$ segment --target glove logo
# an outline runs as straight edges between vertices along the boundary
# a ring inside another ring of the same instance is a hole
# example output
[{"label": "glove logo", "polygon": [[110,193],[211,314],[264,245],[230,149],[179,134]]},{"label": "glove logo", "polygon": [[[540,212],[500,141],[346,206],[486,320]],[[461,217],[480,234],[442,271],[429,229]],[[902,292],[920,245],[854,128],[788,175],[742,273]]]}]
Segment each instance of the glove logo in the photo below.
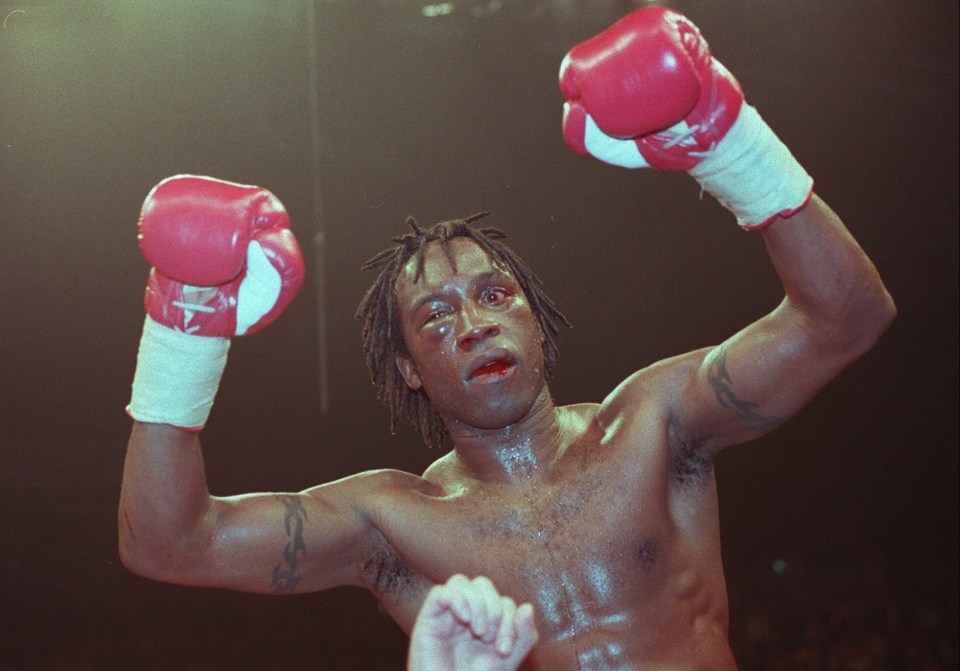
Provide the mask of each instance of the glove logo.
[{"label": "glove logo", "polygon": [[177,329],[187,334],[191,334],[201,327],[199,325],[189,326],[191,321],[197,312],[212,314],[216,312],[215,308],[203,304],[217,293],[215,289],[207,287],[197,287],[189,285],[183,285],[182,294],[184,300],[180,301],[176,300],[172,301],[172,305],[183,311],[183,321],[182,328]]}]

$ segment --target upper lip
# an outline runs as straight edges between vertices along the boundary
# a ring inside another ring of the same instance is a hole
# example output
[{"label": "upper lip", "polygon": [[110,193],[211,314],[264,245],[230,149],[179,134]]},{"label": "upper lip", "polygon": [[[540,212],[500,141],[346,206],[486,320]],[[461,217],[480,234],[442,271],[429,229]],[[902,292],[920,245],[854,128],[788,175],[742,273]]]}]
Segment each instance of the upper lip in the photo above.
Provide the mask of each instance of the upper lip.
[{"label": "upper lip", "polygon": [[471,378],[477,375],[478,371],[485,366],[495,362],[501,361],[508,365],[514,365],[516,362],[516,358],[508,349],[501,347],[494,347],[481,354],[471,361],[468,370],[467,379]]}]

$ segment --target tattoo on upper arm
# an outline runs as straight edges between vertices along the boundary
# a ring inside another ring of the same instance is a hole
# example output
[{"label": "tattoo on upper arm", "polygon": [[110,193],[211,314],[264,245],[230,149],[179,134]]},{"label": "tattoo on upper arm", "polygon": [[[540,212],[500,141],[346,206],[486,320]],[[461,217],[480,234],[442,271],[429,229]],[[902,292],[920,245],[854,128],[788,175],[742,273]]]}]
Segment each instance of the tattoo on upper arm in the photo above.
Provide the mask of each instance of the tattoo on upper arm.
[{"label": "tattoo on upper arm", "polygon": [[299,496],[276,496],[284,509],[284,523],[286,534],[289,539],[282,553],[283,561],[274,568],[271,583],[277,593],[290,593],[294,591],[300,579],[299,565],[300,561],[306,554],[306,548],[303,538],[303,528],[307,515]]},{"label": "tattoo on upper arm", "polygon": [[754,402],[738,398],[731,387],[732,379],[726,367],[726,348],[721,345],[710,364],[708,372],[708,378],[714,390],[717,399],[721,406],[732,409],[739,418],[747,422],[759,425],[757,429],[765,429],[781,423],[783,419],[773,416],[764,415],[754,410],[760,406]]}]

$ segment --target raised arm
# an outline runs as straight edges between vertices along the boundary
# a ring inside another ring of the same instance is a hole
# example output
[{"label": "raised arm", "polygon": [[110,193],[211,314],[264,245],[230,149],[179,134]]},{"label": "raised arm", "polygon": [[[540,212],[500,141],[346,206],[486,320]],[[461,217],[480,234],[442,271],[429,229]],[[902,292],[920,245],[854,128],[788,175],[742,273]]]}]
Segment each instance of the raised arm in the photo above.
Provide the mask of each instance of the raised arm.
[{"label": "raised arm", "polygon": [[212,497],[208,492],[198,436],[207,419],[225,365],[232,336],[253,333],[272,321],[294,298],[303,280],[303,263],[281,202],[267,190],[204,177],[178,176],[159,183],[146,198],[139,223],[140,248],[152,266],[144,303],[147,313],[128,413],[135,419],[126,455],[118,520],[120,552],[123,563],[133,571],[156,580],[261,592],[284,592],[357,582],[355,555],[369,528],[356,503],[357,481],[336,483],[301,494],[263,494],[228,498]]},{"label": "raised arm", "polygon": [[813,396],[848,365],[871,348],[894,318],[896,309],[875,268],[834,212],[814,194],[807,206],[790,217],[777,219],[763,232],[766,244],[787,296],[775,310],[716,347],[702,352],[702,358],[678,395],[674,417],[678,428],[714,452],[728,445],[749,440],[775,428],[802,408]]},{"label": "raised arm", "polygon": [[[744,97],[739,83],[713,56],[698,29],[686,17],[664,7],[649,7],[634,11],[602,33],[572,49],[561,67],[560,84],[565,97],[564,137],[573,149],[620,167],[686,171],[735,215],[740,226],[749,231],[761,231],[787,296],[774,311],[720,345],[671,360],[664,375],[673,433],[682,443],[699,445],[712,452],[767,432],[792,415],[842,369],[872,346],[892,320],[896,310],[871,262],[834,213],[812,191],[814,182]],[[629,401],[633,377],[618,392]]]}]

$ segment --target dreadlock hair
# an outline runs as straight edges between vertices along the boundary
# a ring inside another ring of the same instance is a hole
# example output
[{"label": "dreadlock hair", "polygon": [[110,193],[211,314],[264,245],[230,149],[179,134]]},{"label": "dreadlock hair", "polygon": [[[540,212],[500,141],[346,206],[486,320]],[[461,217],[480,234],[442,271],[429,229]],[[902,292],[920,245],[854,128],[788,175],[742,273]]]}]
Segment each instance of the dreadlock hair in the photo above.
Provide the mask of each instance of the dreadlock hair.
[{"label": "dreadlock hair", "polygon": [[496,227],[474,228],[469,225],[486,216],[488,212],[480,212],[464,218],[440,222],[425,230],[410,216],[406,221],[412,232],[393,238],[397,246],[383,250],[362,265],[361,270],[380,270],[378,277],[365,294],[357,309],[356,318],[362,321],[361,340],[372,382],[377,388],[377,398],[390,409],[390,428],[393,433],[399,420],[407,420],[417,428],[429,447],[441,445],[447,433],[446,427],[423,389],[413,390],[406,385],[395,364],[395,355],[408,353],[400,323],[400,312],[396,296],[396,283],[401,271],[411,258],[416,257],[417,266],[414,281],[419,281],[424,271],[425,249],[430,242],[439,241],[453,270],[457,270],[450,242],[452,238],[463,237],[473,241],[484,251],[494,264],[512,275],[521,287],[544,336],[543,349],[545,376],[549,380],[558,357],[557,336],[561,325],[572,326],[543,290],[541,280],[517,254],[501,241],[507,235]]}]

